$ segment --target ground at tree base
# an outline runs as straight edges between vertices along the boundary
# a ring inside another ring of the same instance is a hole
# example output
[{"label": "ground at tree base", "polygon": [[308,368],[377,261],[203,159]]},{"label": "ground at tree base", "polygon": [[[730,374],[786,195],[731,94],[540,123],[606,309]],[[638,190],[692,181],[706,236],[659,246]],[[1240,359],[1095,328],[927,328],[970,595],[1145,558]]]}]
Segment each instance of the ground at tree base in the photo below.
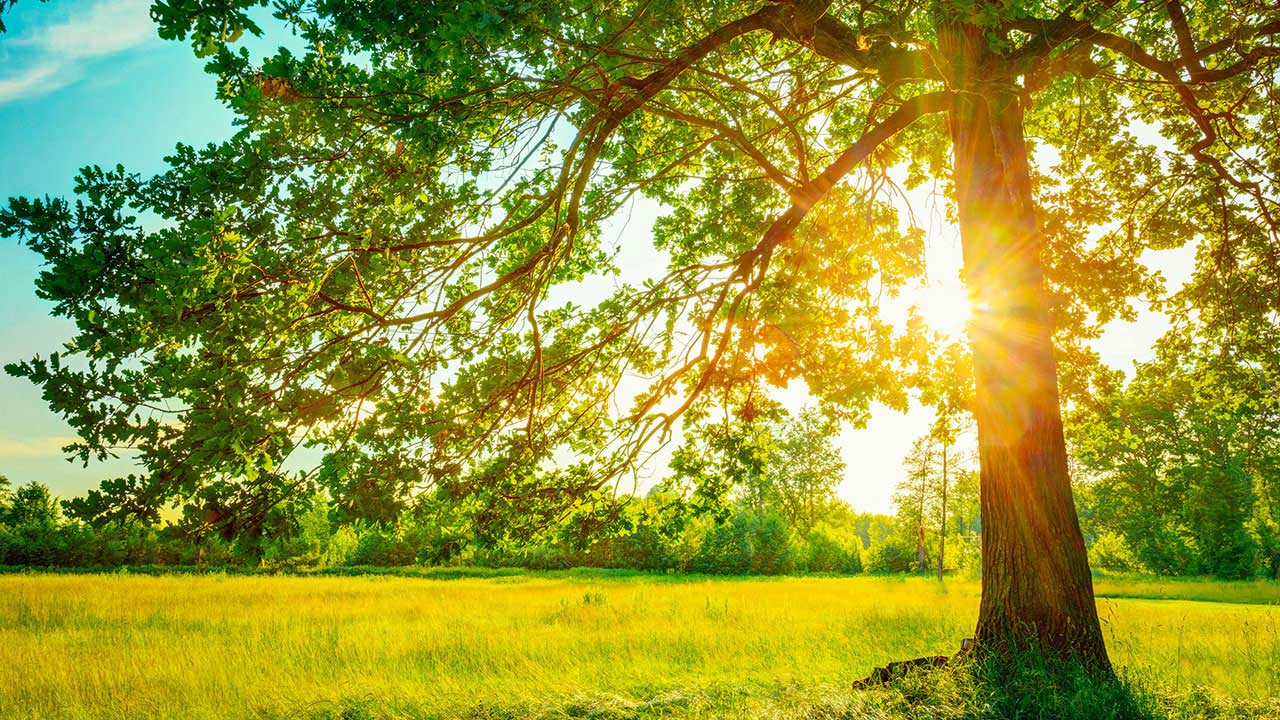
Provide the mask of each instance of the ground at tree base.
[{"label": "ground at tree base", "polygon": [[549,699],[545,702],[504,704],[500,700],[482,701],[469,708],[454,708],[446,711],[361,697],[328,706],[316,706],[281,715],[269,714],[263,718],[306,718],[310,720],[399,720],[418,717],[424,720],[557,720],[568,718],[619,720],[739,718],[743,720],[917,720],[997,720],[1027,718],[1086,720],[1272,720],[1280,717],[1280,700],[1254,701],[1235,699],[1201,688],[1179,692],[1154,690],[1122,680],[1098,683],[1072,673],[1052,680],[1032,669],[1020,681],[997,686],[974,679],[967,670],[948,669],[934,673],[916,673],[874,689],[856,691],[846,686],[821,684],[721,685],[697,689],[665,689],[644,697],[589,693]]}]

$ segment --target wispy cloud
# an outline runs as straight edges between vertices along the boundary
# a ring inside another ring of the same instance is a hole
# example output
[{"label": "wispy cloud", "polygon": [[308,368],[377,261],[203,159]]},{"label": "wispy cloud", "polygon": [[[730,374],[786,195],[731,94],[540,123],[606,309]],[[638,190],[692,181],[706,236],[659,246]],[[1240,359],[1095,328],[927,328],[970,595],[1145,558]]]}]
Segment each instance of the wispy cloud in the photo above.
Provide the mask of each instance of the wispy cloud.
[{"label": "wispy cloud", "polygon": [[39,458],[59,457],[63,456],[62,447],[72,443],[77,442],[77,438],[68,436],[22,439],[0,436],[0,459]]},{"label": "wispy cloud", "polygon": [[149,12],[150,0],[99,0],[87,9],[54,22],[34,26],[10,42],[5,65],[17,68],[16,72],[0,73],[0,103],[49,93],[72,83],[82,77],[88,61],[113,55],[142,45],[156,38]]},{"label": "wispy cloud", "polygon": [[32,65],[17,74],[0,77],[0,102],[28,96],[46,93],[63,86],[69,81],[66,75],[59,77],[59,66],[55,63]]}]

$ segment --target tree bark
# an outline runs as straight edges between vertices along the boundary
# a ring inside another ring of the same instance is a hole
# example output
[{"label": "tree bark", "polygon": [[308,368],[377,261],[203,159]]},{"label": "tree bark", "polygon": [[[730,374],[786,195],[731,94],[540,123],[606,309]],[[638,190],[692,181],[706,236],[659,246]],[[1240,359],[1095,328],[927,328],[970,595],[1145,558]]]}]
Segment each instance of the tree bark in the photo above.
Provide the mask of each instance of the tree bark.
[{"label": "tree bark", "polygon": [[953,23],[939,29],[939,46],[957,95],[950,119],[965,278],[974,313],[970,336],[975,368],[976,394],[974,411],[978,432],[982,526],[982,594],[975,638],[978,651],[1000,653],[1021,647],[1079,660],[1101,672],[1111,671],[1097,614],[1089,566],[1070,487],[1041,254],[1043,241],[1035,215],[1023,129],[1022,98],[978,27]]}]

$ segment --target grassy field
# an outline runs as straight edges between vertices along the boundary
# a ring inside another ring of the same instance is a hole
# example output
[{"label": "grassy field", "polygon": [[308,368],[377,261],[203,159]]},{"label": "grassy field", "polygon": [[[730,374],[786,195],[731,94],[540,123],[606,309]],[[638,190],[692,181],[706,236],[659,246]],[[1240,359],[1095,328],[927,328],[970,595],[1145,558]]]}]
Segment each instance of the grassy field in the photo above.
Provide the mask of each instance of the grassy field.
[{"label": "grassy field", "polygon": [[[72,575],[0,575],[0,716],[32,718],[417,717],[523,718],[528,717],[951,717],[1048,716],[1041,701],[996,696],[961,673],[913,679],[876,692],[851,691],[849,683],[888,661],[935,653],[950,654],[971,629],[977,608],[977,582],[862,577],[727,580],[571,574],[467,578]],[[1125,682],[1118,698],[1070,686],[1051,690],[1056,706],[1116,704],[1115,717],[1280,717],[1280,587],[1273,583],[1158,582],[1124,577],[1097,583],[1111,652]]]}]

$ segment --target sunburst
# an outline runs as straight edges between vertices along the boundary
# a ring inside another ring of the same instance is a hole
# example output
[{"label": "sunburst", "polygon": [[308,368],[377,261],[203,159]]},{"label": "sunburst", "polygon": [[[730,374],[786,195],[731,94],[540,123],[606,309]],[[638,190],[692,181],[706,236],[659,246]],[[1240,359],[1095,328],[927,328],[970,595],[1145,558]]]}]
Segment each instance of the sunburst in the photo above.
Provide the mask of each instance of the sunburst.
[{"label": "sunburst", "polygon": [[945,336],[960,340],[966,336],[967,325],[972,315],[970,302],[966,290],[958,283],[939,283],[935,282],[918,289],[910,298],[911,305],[931,329]]}]

